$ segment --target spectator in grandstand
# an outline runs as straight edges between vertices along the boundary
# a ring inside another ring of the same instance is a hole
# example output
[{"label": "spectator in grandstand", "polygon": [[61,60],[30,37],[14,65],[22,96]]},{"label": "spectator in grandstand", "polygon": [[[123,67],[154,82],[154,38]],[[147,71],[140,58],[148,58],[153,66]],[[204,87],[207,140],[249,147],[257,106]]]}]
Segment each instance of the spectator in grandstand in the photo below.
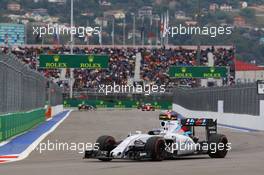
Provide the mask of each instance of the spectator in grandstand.
[{"label": "spectator in grandstand", "polygon": [[[122,84],[127,84],[129,79],[134,76],[135,58],[136,53],[141,52],[142,56],[140,73],[142,80],[148,83],[161,85],[162,84],[169,86],[181,85],[182,86],[192,87],[199,86],[199,82],[195,79],[170,79],[167,73],[170,66],[194,66],[198,64],[196,63],[198,50],[191,50],[180,48],[173,49],[157,48],[148,49],[148,48],[135,49],[131,48],[90,48],[87,47],[83,48],[74,48],[74,54],[105,54],[110,56],[109,68],[100,70],[78,69],[74,69],[74,77],[75,79],[74,88],[80,89],[87,88],[97,88],[101,84],[107,84],[111,83]],[[66,47],[53,47],[55,48],[43,47],[38,48],[32,47],[15,47],[9,50],[19,58],[23,62],[28,65],[33,69],[37,69],[39,54],[70,54],[70,48]],[[231,66],[231,78],[235,79],[233,75],[234,70],[232,70],[234,53],[233,49],[227,49],[223,48],[217,49],[213,47],[201,51],[200,61],[199,65],[207,65],[208,61],[208,53],[213,53],[214,66]],[[69,84],[64,80],[70,77],[70,71],[66,70],[66,75],[62,78],[61,69],[44,69],[38,68],[39,72],[58,83],[61,87],[68,88]],[[8,48],[2,46],[0,50],[4,53],[8,53]]]}]

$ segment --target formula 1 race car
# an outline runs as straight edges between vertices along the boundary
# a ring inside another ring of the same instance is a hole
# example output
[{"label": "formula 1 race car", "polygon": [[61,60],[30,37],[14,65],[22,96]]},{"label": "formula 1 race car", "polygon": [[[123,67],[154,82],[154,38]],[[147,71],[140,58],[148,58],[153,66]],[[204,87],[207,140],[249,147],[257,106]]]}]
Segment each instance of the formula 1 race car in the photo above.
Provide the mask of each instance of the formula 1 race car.
[{"label": "formula 1 race car", "polygon": [[177,120],[179,118],[183,118],[183,116],[176,112],[171,110],[166,110],[168,111],[161,112],[159,116],[159,119],[162,120],[167,120],[168,119],[173,120]]},{"label": "formula 1 race car", "polygon": [[78,107],[79,112],[80,111],[84,110],[91,111],[92,109],[92,111],[96,110],[96,107],[92,106],[93,105],[80,104]]},{"label": "formula 1 race car", "polygon": [[150,104],[151,103],[145,103],[147,104],[143,104],[141,107],[141,110],[144,111],[155,111],[155,107]]},{"label": "formula 1 race car", "polygon": [[[160,122],[161,128],[149,131],[146,135],[138,131],[134,134],[129,134],[129,136],[123,140],[118,142],[111,136],[104,135],[98,138],[96,142],[98,145],[98,149],[90,150],[85,151],[84,159],[94,158],[103,161],[110,161],[114,159],[148,160],[159,161],[166,159],[174,159],[183,156],[191,155],[208,154],[212,158],[224,158],[231,147],[226,136],[221,134],[217,134],[217,121],[212,119],[202,118],[165,118],[160,116]],[[195,135],[195,127],[205,127],[206,139],[200,140]],[[187,127],[184,131],[183,127]]]}]

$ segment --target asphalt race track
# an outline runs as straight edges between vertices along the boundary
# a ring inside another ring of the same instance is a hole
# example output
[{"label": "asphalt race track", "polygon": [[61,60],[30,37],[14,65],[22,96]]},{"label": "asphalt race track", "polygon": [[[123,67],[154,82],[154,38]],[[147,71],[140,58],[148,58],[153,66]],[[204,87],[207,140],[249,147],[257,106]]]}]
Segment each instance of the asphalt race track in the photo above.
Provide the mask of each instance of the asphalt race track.
[{"label": "asphalt race track", "polygon": [[[80,154],[76,151],[46,151],[40,154],[39,151],[33,151],[28,158],[18,162],[0,165],[0,175],[78,175],[123,175],[136,174],[143,175],[190,174],[195,175],[199,174],[204,175],[227,175],[232,174],[243,175],[259,175],[264,173],[264,132],[244,132],[223,128],[219,128],[219,133],[226,134],[232,144],[232,149],[225,159],[211,159],[208,155],[191,157],[187,157],[176,160],[168,160],[160,162],[153,162],[143,161],[139,162],[133,161],[115,160],[111,162],[101,162],[97,160],[82,160],[83,154]],[[51,142],[84,143],[90,142],[94,143],[98,136],[106,134],[114,136],[118,140],[127,136],[130,131],[141,130],[145,132],[159,126],[158,117],[158,111],[152,112],[143,112],[136,110],[120,110],[108,111],[87,112],[72,112],[70,116],[51,134],[42,142],[47,143],[48,139]]]}]

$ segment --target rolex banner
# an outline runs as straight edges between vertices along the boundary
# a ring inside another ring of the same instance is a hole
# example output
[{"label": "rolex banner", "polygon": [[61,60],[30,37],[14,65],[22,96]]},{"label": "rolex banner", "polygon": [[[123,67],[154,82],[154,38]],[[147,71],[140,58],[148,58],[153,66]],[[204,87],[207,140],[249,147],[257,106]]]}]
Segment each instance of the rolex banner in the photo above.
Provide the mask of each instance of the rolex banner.
[{"label": "rolex banner", "polygon": [[40,55],[40,67],[43,68],[51,68],[49,69],[58,68],[80,68],[93,69],[108,68],[109,56],[105,55]]},{"label": "rolex banner", "polygon": [[188,66],[190,67],[184,66],[172,66],[171,68],[170,66],[169,72],[168,72],[171,78],[206,78],[204,79],[210,78],[214,78],[218,79],[220,78],[227,77],[227,75],[228,71],[226,67],[212,67],[194,66]]}]

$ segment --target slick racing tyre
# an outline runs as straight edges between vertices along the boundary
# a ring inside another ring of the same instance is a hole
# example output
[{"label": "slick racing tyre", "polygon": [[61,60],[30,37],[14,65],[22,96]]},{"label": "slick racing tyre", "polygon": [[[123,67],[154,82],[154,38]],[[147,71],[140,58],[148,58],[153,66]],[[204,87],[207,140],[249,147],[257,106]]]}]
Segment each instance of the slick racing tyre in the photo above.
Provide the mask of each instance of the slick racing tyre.
[{"label": "slick racing tyre", "polygon": [[165,155],[165,140],[163,138],[159,137],[152,137],[148,139],[145,146],[145,150],[149,155],[152,161],[162,161],[164,159]]},{"label": "slick racing tyre", "polygon": [[[96,143],[98,143],[99,149],[101,151],[107,151],[107,156],[109,156],[111,151],[115,148],[116,143],[115,139],[111,136],[103,135],[104,136],[100,136],[97,140]],[[111,158],[99,158],[99,160],[104,161],[110,161],[113,159]]]},{"label": "slick racing tyre", "polygon": [[209,146],[209,151],[208,153],[211,158],[224,158],[226,155],[228,151],[227,148],[228,140],[226,136],[221,134],[214,134],[210,135],[210,136],[208,140]]}]

